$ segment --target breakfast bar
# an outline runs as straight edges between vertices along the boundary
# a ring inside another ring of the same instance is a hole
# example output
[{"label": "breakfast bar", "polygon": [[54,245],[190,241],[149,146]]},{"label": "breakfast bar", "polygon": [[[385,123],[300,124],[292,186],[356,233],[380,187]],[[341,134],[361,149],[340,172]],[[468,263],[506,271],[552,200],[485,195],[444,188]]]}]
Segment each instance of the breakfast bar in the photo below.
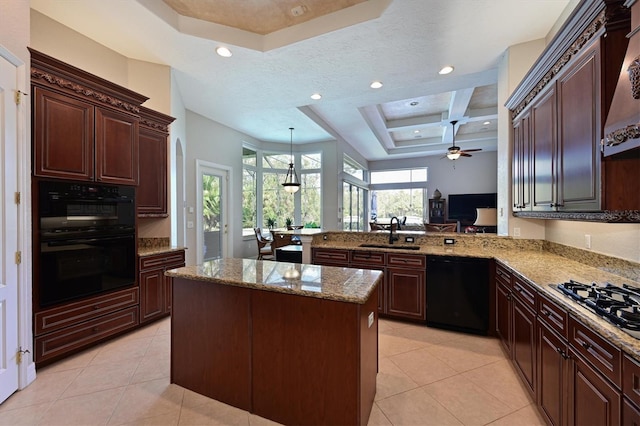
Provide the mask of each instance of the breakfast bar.
[{"label": "breakfast bar", "polygon": [[383,277],[380,271],[261,260],[227,258],[207,262],[201,265],[178,268],[166,272],[172,279],[173,302],[171,322],[171,382],[201,394],[283,424],[367,424],[375,395],[378,364],[378,324],[377,320],[378,284]]}]

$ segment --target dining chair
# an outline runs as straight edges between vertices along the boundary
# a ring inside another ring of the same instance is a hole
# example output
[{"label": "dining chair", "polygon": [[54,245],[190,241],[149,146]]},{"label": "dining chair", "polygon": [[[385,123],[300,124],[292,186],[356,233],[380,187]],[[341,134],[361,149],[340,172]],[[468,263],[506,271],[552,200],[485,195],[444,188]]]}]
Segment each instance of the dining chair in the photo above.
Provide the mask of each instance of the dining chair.
[{"label": "dining chair", "polygon": [[275,259],[275,255],[272,246],[272,241],[264,237],[261,231],[261,228],[254,228],[254,234],[255,232],[259,253],[257,259],[260,260],[267,260],[267,258],[270,260]]},{"label": "dining chair", "polygon": [[458,227],[457,223],[434,224],[424,223],[425,231],[430,232],[457,232],[457,227]]}]

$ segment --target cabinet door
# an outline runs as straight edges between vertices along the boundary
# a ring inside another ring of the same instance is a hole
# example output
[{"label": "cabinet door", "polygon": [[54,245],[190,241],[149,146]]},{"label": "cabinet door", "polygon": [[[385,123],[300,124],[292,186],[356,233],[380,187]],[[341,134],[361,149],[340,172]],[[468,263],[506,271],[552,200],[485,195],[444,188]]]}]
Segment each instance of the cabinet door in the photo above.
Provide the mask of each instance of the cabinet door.
[{"label": "cabinet door", "polygon": [[557,82],[558,116],[558,189],[557,202],[558,210],[600,210],[600,160],[599,143],[602,137],[600,113],[600,66],[599,43],[597,42],[575,59],[576,63],[567,70]]},{"label": "cabinet door", "polygon": [[500,281],[496,279],[496,298],[495,302],[496,316],[496,333],[500,340],[506,352],[511,356],[511,319],[512,315],[511,304],[511,293],[509,288]]},{"label": "cabinet door", "polygon": [[96,160],[96,180],[107,183],[134,185],[138,185],[138,118],[130,115],[102,108],[96,107],[96,131],[95,138]]},{"label": "cabinet door", "polygon": [[45,89],[33,85],[33,171],[34,175],[77,180],[92,180],[94,167],[94,108],[91,104]]},{"label": "cabinet door", "polygon": [[562,425],[567,423],[564,418],[566,415],[566,403],[565,378],[568,362],[566,358],[568,352],[567,343],[550,330],[540,321],[538,322],[537,369],[538,378],[537,387],[537,398],[540,409],[549,424],[554,425]]},{"label": "cabinet door", "polygon": [[145,322],[165,313],[165,285],[164,268],[159,268],[140,273],[140,322]]},{"label": "cabinet door", "polygon": [[524,381],[530,393],[535,396],[535,362],[536,358],[535,354],[536,344],[535,333],[536,331],[535,314],[531,311],[516,297],[513,301],[513,359],[516,369]]},{"label": "cabinet door", "polygon": [[386,311],[388,315],[395,316],[402,318],[426,321],[426,313],[425,308],[426,302],[425,298],[426,276],[425,270],[420,270],[393,268],[387,268],[387,301]]},{"label": "cabinet door", "polygon": [[139,136],[139,150],[142,154],[139,159],[139,184],[137,194],[137,212],[139,216],[148,217],[167,217],[167,136],[163,133],[145,129],[141,129]]},{"label": "cabinet door", "polygon": [[317,265],[338,266],[348,266],[349,260],[349,250],[322,248],[312,248],[312,263]]},{"label": "cabinet door", "polygon": [[513,130],[513,150],[512,171],[513,211],[519,211],[531,209],[530,191],[530,136],[530,120],[528,112],[515,122]]},{"label": "cabinet door", "polygon": [[593,369],[571,349],[572,367],[569,390],[569,425],[588,425],[611,426],[620,424],[621,402],[621,396],[618,390]]},{"label": "cabinet door", "polygon": [[557,156],[556,147],[556,100],[555,89],[552,84],[543,96],[533,105],[531,113],[532,167],[532,210],[555,210],[554,183],[556,179],[556,160]]}]

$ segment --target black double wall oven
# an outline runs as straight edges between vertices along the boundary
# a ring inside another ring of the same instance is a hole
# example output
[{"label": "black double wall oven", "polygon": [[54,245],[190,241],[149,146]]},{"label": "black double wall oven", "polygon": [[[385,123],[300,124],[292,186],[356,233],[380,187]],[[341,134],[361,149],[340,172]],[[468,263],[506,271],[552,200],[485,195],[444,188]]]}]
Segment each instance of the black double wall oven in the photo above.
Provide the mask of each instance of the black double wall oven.
[{"label": "black double wall oven", "polygon": [[89,183],[41,180],[37,182],[38,200],[37,210],[38,231],[33,241],[37,244],[34,266],[34,278],[37,282],[37,304],[40,309],[60,303],[67,302],[133,285],[136,281],[135,187],[126,186],[104,185]]}]

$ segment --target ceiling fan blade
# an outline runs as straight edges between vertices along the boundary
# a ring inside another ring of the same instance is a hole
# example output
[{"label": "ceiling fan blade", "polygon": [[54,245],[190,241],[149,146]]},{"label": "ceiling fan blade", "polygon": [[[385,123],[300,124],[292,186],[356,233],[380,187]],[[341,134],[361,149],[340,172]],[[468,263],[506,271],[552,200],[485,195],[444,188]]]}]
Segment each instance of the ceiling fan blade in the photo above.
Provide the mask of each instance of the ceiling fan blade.
[{"label": "ceiling fan blade", "polygon": [[462,152],[473,152],[482,151],[482,149],[466,149],[462,150]]},{"label": "ceiling fan blade", "polygon": [[467,153],[463,151],[464,152],[460,152],[460,156],[465,157],[472,157],[472,155]]}]

